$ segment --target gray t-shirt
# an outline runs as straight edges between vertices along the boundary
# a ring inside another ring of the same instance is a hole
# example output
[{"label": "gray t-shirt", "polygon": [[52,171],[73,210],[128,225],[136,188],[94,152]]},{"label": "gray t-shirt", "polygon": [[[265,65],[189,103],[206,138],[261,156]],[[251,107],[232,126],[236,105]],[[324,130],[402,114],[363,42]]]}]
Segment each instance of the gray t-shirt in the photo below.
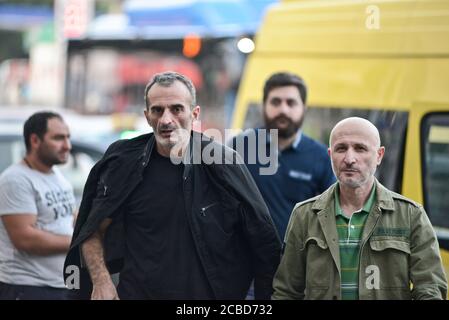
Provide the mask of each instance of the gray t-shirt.
[{"label": "gray t-shirt", "polygon": [[[29,168],[20,162],[7,168],[0,177],[0,216],[15,214],[37,214],[36,228],[60,235],[73,235],[73,215],[75,207],[75,200],[72,187],[55,166],[50,174],[46,174]],[[33,255],[16,249],[9,238],[2,219],[0,219],[0,281],[4,283],[39,286],[47,286],[59,288],[65,287],[63,279],[63,267],[65,254],[43,256]]]}]

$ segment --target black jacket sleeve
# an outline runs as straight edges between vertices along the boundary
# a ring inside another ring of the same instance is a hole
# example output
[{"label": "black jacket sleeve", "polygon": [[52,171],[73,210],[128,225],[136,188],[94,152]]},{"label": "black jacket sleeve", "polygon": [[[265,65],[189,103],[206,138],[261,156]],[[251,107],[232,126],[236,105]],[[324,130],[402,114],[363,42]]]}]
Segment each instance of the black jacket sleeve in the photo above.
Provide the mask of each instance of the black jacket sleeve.
[{"label": "black jacket sleeve", "polygon": [[251,252],[255,276],[254,283],[256,299],[270,299],[273,290],[272,285],[273,278],[280,261],[281,251],[281,242],[264,200],[256,184],[247,168],[237,153],[232,152],[236,160],[231,164],[227,164],[215,165],[219,177],[222,181],[224,187],[230,191],[241,203],[241,212],[243,224],[243,230],[248,241]]},{"label": "black jacket sleeve", "polygon": [[103,218],[94,219],[90,214],[93,201],[97,195],[97,188],[101,173],[114,157],[114,151],[120,143],[119,141],[111,145],[100,160],[95,165],[90,172],[84,188],[82,200],[80,205],[79,212],[72,237],[71,245],[66,257],[64,265],[64,271],[63,273],[65,281],[72,274],[66,270],[73,270],[74,266],[79,271],[80,275],[79,288],[73,293],[72,298],[77,299],[89,299],[90,293],[92,287],[87,269],[83,266],[80,247],[81,243],[87,239],[92,233],[96,231]]}]

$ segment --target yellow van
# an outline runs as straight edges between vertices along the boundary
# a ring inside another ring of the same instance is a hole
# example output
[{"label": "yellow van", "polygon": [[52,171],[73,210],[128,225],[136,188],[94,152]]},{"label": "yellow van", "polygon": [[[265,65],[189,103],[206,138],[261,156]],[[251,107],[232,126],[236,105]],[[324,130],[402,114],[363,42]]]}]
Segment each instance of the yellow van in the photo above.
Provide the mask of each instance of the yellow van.
[{"label": "yellow van", "polygon": [[308,108],[303,130],[311,136],[327,144],[330,131],[337,121],[348,116],[359,116],[369,119],[380,129],[382,141],[386,148],[386,156],[377,174],[381,182],[388,187],[424,205],[438,235],[447,276],[449,272],[449,198],[445,200],[445,194],[449,192],[449,1],[388,0],[370,1],[364,0],[354,1],[328,0],[302,1],[284,0],[270,8],[256,37],[256,48],[247,61],[236,102],[232,125],[234,129],[259,126],[261,119],[261,104],[263,83],[275,71],[290,71],[298,74],[304,78],[309,88]]}]

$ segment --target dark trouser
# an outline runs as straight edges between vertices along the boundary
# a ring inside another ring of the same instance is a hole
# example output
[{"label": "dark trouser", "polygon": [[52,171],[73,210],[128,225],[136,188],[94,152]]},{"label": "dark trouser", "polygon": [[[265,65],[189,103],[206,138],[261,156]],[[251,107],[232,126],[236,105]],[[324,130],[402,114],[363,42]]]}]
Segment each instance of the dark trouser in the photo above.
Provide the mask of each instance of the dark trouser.
[{"label": "dark trouser", "polygon": [[42,287],[23,285],[16,285],[0,282],[0,300],[69,300],[69,290],[62,288]]}]

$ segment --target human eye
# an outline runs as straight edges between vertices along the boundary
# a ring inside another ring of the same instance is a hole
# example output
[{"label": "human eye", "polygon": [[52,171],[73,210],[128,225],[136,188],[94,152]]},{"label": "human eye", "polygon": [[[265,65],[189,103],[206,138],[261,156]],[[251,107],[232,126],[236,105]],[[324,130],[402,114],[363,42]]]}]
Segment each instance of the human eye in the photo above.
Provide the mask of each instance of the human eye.
[{"label": "human eye", "polygon": [[179,113],[183,111],[183,106],[179,105],[174,105],[172,109],[174,113]]},{"label": "human eye", "polygon": [[366,146],[362,145],[356,145],[355,148],[356,151],[359,152],[364,152],[368,150]]},{"label": "human eye", "polygon": [[298,101],[294,99],[288,99],[287,101],[287,105],[290,107],[294,107],[298,105]]},{"label": "human eye", "polygon": [[160,107],[152,107],[151,109],[151,113],[154,114],[160,114],[162,112],[162,108]]},{"label": "human eye", "polygon": [[56,135],[51,138],[56,141],[61,141],[65,139],[65,136],[63,135]]},{"label": "human eye", "polygon": [[277,98],[273,98],[270,100],[270,104],[274,106],[279,106],[281,103],[281,99]]},{"label": "human eye", "polygon": [[335,152],[344,152],[346,150],[346,146],[342,145],[337,145],[334,149]]}]

